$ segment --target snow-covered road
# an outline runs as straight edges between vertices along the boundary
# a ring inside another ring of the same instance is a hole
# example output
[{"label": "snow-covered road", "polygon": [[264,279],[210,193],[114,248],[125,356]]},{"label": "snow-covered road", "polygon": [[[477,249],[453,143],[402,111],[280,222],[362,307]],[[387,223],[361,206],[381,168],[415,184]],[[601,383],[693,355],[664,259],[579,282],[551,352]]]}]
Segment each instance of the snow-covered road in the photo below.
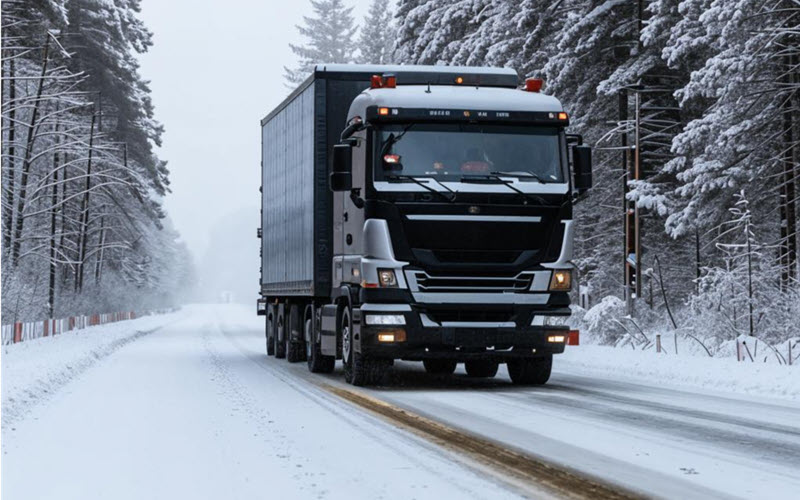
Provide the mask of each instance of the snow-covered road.
[{"label": "snow-covered road", "polygon": [[[18,345],[6,349],[3,356],[4,411],[12,409],[2,428],[2,494],[4,499],[31,498],[451,498],[455,497],[508,498],[520,493],[469,461],[362,411],[309,381],[321,378],[329,385],[344,387],[339,371],[328,378],[309,374],[303,363],[294,365],[265,356],[262,323],[249,308],[234,306],[193,306],[163,319],[163,327],[140,335],[58,384],[28,384],[38,392],[24,407],[6,399],[7,377],[17,374]],[[521,389],[511,385],[503,368],[493,380],[468,379],[462,372],[443,378],[429,376],[415,363],[397,363],[390,386],[359,391],[426,417],[492,439],[507,446],[652,495],[675,498],[740,497],[796,498],[800,484],[800,406],[795,402],[632,384],[609,378],[566,374],[556,361],[556,372],[547,387]],[[56,351],[72,341],[68,337],[41,340],[41,352]]]}]

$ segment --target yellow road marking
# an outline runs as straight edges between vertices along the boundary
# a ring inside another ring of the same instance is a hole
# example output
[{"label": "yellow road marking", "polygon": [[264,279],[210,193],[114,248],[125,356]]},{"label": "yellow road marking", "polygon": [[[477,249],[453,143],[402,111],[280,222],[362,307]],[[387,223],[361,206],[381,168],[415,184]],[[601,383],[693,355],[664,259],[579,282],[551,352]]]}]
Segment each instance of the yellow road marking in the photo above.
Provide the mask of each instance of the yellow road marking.
[{"label": "yellow road marking", "polygon": [[445,448],[461,453],[497,472],[500,479],[507,482],[544,488],[556,496],[564,498],[587,499],[634,499],[645,498],[642,494],[636,493],[591,477],[585,476],[557,465],[549,463],[536,457],[508,449],[494,442],[448,426],[416,414],[360,392],[322,383],[322,388],[352,403],[368,410],[416,434]]}]

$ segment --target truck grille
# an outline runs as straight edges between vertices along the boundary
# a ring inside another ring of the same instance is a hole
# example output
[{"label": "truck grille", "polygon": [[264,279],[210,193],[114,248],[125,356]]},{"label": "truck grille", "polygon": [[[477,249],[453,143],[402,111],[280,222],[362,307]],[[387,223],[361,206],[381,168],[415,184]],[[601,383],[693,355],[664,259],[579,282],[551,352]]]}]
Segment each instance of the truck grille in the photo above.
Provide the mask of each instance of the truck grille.
[{"label": "truck grille", "polygon": [[511,293],[529,290],[533,276],[533,272],[523,272],[513,275],[460,276],[444,275],[432,275],[422,270],[409,270],[407,274],[412,291],[444,293]]}]

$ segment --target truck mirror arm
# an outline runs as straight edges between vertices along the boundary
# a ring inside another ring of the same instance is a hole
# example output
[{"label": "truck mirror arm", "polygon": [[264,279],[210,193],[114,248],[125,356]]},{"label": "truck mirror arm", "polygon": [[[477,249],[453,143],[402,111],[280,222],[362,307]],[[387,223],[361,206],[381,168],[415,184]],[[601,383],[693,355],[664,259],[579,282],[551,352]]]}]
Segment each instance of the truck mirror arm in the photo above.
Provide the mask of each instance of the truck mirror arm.
[{"label": "truck mirror arm", "polygon": [[357,209],[363,209],[365,203],[364,199],[360,197],[360,193],[361,189],[359,188],[352,188],[350,194],[350,198]]}]

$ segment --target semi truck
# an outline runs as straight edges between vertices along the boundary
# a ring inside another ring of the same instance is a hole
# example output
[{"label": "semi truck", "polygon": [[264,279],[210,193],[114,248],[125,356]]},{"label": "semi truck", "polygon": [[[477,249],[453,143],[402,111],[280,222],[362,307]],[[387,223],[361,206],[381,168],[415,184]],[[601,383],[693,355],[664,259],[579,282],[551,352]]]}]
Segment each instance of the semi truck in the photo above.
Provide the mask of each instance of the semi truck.
[{"label": "semi truck", "polygon": [[380,384],[395,360],[421,361],[428,373],[451,374],[462,362],[468,377],[493,377],[503,362],[514,384],[536,385],[548,382],[554,354],[562,353],[573,334],[566,325],[573,282],[573,204],[591,185],[591,150],[578,135],[566,134],[570,118],[557,99],[541,92],[543,81],[533,78],[523,81],[509,68],[330,64],[316,66],[312,75],[261,121],[261,255],[259,313],[265,316],[266,353],[293,362],[306,361],[311,372],[330,373],[341,358],[346,381],[354,385]]}]

